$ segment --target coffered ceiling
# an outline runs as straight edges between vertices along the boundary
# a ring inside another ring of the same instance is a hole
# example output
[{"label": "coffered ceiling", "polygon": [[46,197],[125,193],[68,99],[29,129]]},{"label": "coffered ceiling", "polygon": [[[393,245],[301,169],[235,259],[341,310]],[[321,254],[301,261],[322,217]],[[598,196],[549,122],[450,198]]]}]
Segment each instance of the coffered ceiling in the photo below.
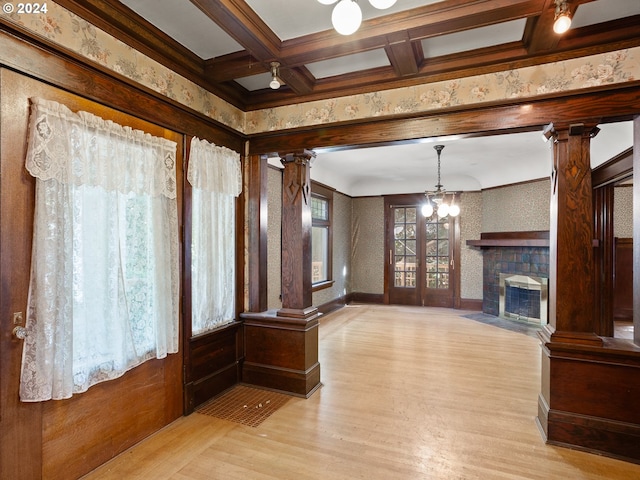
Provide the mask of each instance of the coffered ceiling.
[{"label": "coffered ceiling", "polygon": [[[240,108],[248,110],[397,87],[540,63],[583,55],[588,47],[604,51],[639,45],[640,0],[568,0],[574,18],[571,30],[560,37],[552,32],[555,9],[554,0],[399,0],[388,10],[376,10],[365,0],[357,2],[363,12],[363,23],[357,32],[349,36],[339,35],[331,26],[332,7],[313,0],[59,0],[60,4],[90,20],[119,30],[119,37]],[[278,90],[270,89],[270,63],[280,63],[279,76],[285,84]]]},{"label": "coffered ceiling", "polygon": [[[555,8],[554,0],[399,0],[388,10],[376,10],[365,0],[357,2],[363,12],[363,23],[357,32],[349,36],[339,35],[331,26],[332,7],[315,0],[60,0],[57,2],[234,105],[246,111],[407,86],[539,64],[640,45],[640,0],[568,0],[573,19],[571,30],[561,36],[552,33]],[[548,173],[548,152],[536,133],[530,133],[461,141],[442,139],[450,144],[443,152],[443,180],[448,189],[477,189],[545,177]],[[345,193],[370,194],[373,190],[362,185],[388,185],[376,193],[397,193],[388,180],[399,175],[390,158],[416,158],[416,169],[402,168],[407,173],[400,183],[419,178],[423,189],[431,187],[433,174],[425,178],[425,168],[433,170],[433,161],[425,166],[425,158],[433,157],[432,143],[321,153],[314,168],[321,179],[343,184]],[[594,155],[593,164],[600,164],[631,146],[630,125],[612,125],[600,133],[602,152]],[[514,157],[511,169],[488,170],[489,160],[516,151],[520,153]],[[271,62],[279,62],[278,76],[283,84],[278,90],[269,89]],[[405,148],[404,154],[390,153],[389,148]],[[322,172],[327,165],[341,165],[337,170]],[[447,175],[452,175],[458,185],[447,185]],[[605,139],[610,134],[616,141]]]}]

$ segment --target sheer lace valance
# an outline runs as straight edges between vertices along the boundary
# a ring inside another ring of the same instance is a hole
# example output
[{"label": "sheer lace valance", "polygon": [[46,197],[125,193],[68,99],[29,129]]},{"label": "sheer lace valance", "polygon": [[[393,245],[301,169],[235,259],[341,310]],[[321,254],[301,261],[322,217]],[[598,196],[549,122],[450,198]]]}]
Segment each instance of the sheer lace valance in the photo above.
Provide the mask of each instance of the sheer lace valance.
[{"label": "sheer lace valance", "polygon": [[239,154],[227,148],[216,146],[205,141],[193,138],[189,158],[188,179],[192,186],[192,231],[191,254],[192,302],[192,335],[198,335],[235,320],[235,197],[241,193],[242,181]]},{"label": "sheer lace valance", "polygon": [[194,137],[191,142],[189,164],[187,178],[189,182],[193,187],[207,191],[225,194],[236,197],[242,192],[242,178],[239,154],[225,147],[217,146],[206,141]]},{"label": "sheer lace valance", "polygon": [[[43,180],[54,179],[60,182],[76,185],[100,186],[109,191],[151,195],[163,195],[169,198],[176,198],[175,160],[177,143],[100,118],[87,112],[73,112],[62,104],[37,98],[32,98],[28,149],[25,168],[34,176]],[[109,138],[116,138],[119,142],[110,142]]]}]

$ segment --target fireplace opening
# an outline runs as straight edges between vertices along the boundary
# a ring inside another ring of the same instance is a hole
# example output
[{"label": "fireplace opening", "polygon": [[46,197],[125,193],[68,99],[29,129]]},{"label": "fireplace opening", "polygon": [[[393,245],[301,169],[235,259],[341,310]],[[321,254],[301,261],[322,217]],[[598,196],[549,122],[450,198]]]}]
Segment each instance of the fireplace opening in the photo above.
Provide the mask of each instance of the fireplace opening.
[{"label": "fireplace opening", "polygon": [[499,316],[503,318],[521,320],[543,324],[547,324],[548,284],[548,279],[534,276],[507,274],[499,273]]}]

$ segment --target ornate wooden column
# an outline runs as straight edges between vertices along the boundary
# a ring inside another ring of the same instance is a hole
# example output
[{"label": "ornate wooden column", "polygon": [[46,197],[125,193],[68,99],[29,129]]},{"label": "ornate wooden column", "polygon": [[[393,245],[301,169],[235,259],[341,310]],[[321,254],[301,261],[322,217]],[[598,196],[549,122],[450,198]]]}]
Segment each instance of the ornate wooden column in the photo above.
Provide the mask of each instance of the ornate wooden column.
[{"label": "ornate wooden column", "polygon": [[318,311],[312,304],[311,273],[311,250],[310,161],[315,155],[312,151],[305,150],[281,155],[283,165],[282,234],[282,308],[276,311],[244,314],[246,357],[243,368],[243,382],[308,397],[320,386],[320,365],[318,361]]},{"label": "ornate wooden column", "polygon": [[296,153],[288,153],[280,158],[284,166],[283,179],[282,219],[282,307],[278,312],[278,316],[300,318],[306,318],[317,314],[317,309],[312,307],[311,254],[311,232],[312,228],[310,198],[311,194],[310,163],[315,154],[307,150]]},{"label": "ornate wooden column", "polygon": [[551,182],[551,203],[549,293],[549,324],[541,331],[542,351],[541,392],[539,396],[537,421],[545,438],[548,443],[573,447],[626,459],[640,460],[640,410],[635,407],[640,391],[640,350],[628,340],[604,339],[597,335],[595,291],[594,230],[593,197],[590,163],[590,135],[595,125],[580,124],[558,129],[554,147],[554,165]]},{"label": "ornate wooden column", "polygon": [[549,275],[549,323],[546,328],[546,335],[555,341],[567,341],[574,343],[602,344],[601,340],[595,333],[594,298],[594,260],[593,249],[594,233],[593,192],[591,178],[590,155],[590,134],[595,125],[587,126],[580,124],[558,131],[554,141],[554,162],[551,181]]}]

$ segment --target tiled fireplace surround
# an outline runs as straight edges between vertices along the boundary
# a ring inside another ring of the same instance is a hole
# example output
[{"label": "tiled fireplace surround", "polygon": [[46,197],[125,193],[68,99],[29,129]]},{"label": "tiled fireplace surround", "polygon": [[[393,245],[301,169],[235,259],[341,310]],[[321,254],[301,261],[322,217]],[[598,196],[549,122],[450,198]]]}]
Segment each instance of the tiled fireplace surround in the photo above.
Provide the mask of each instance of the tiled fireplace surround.
[{"label": "tiled fireplace surround", "polygon": [[470,246],[481,247],[483,254],[483,313],[499,316],[499,279],[500,273],[515,275],[519,275],[548,278],[549,262],[548,232],[542,231],[526,232],[483,233],[480,240],[471,240],[467,242]]},{"label": "tiled fireplace surround", "polygon": [[483,313],[499,316],[499,273],[538,276],[536,277],[548,278],[549,256],[549,247],[483,247]]}]

